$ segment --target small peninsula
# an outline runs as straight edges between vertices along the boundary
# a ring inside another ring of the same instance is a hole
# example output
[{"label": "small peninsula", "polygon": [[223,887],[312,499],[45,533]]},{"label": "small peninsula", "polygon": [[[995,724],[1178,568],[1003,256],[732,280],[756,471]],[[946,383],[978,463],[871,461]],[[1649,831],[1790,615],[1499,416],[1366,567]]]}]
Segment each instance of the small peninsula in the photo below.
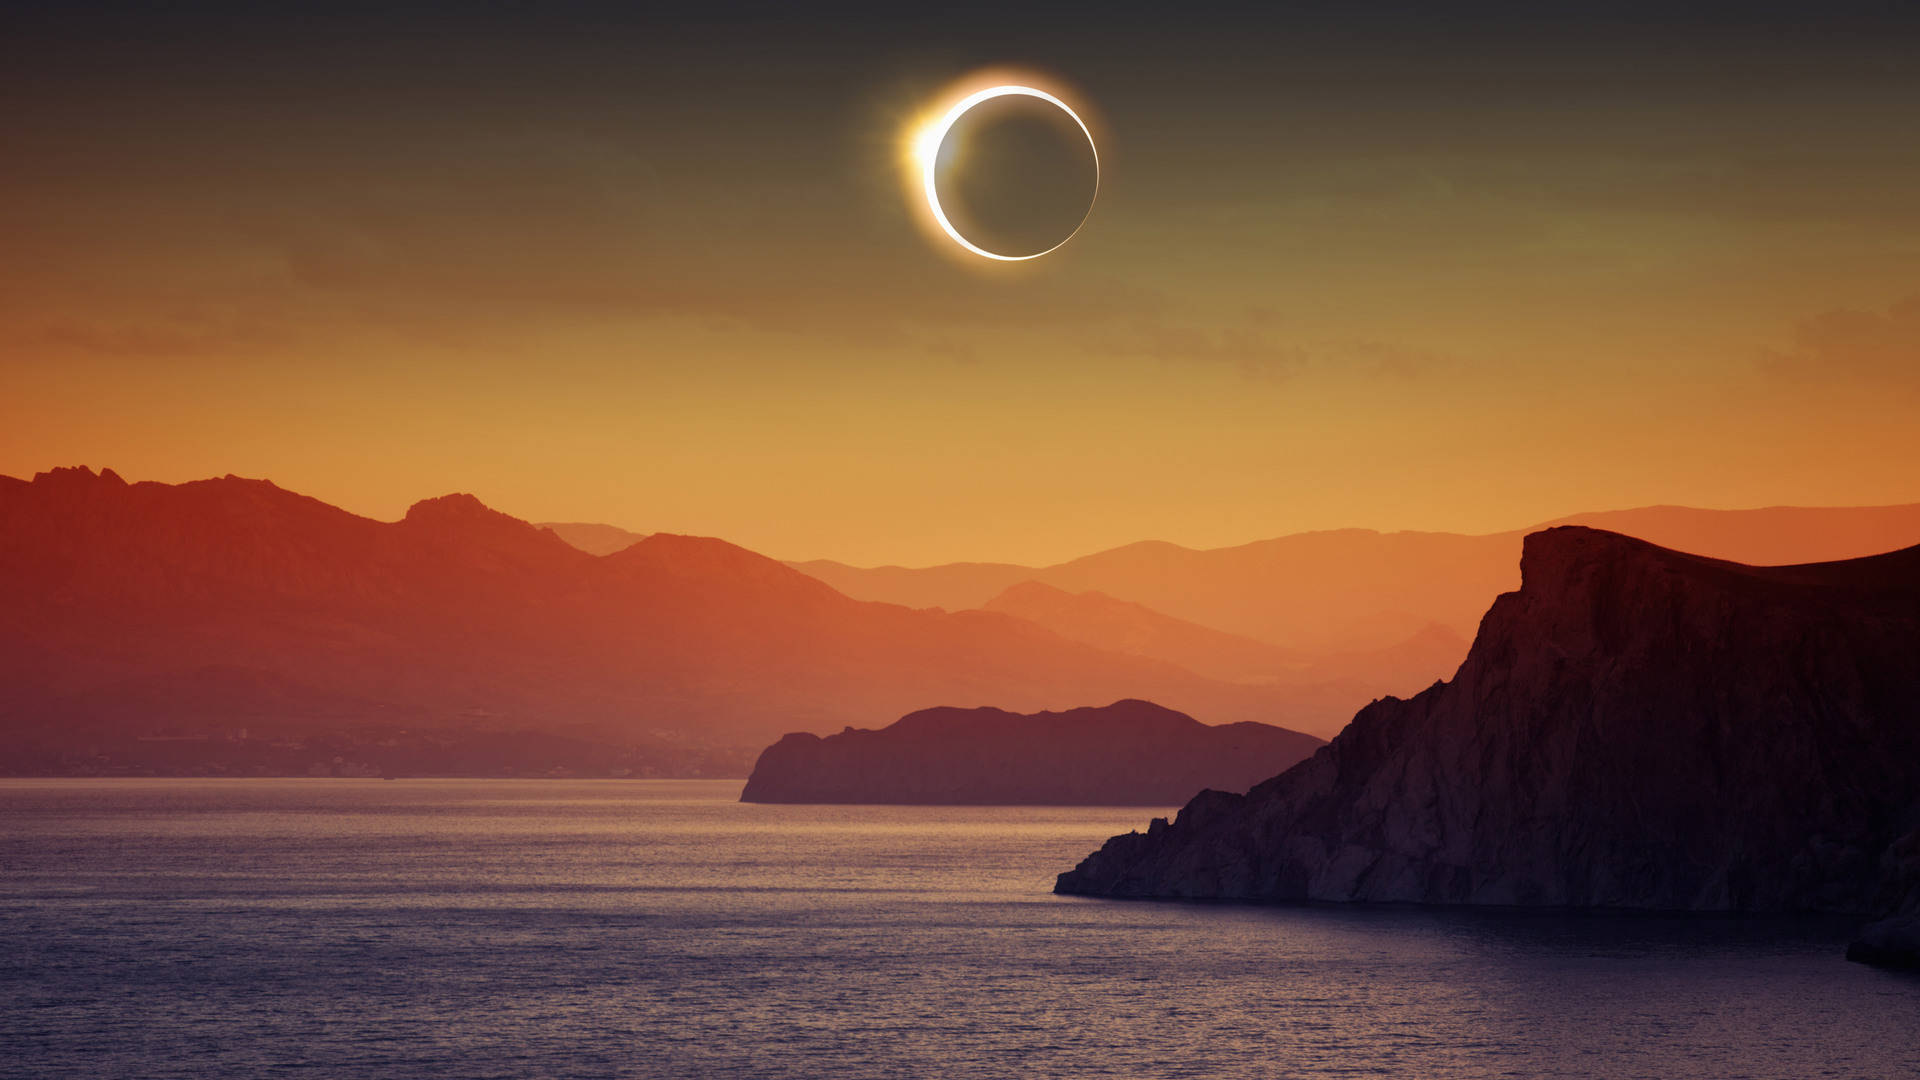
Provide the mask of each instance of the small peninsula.
[{"label": "small peninsula", "polygon": [[1313,736],[1266,724],[1246,722],[1215,726],[1149,702],[1129,699],[1105,706],[1023,715],[994,708],[933,708],[915,712],[880,730],[852,729],[824,738],[805,733],[789,734],[762,753],[741,796],[742,802],[974,805],[1176,805],[1204,788],[1239,791],[1296,764],[1324,744]]}]

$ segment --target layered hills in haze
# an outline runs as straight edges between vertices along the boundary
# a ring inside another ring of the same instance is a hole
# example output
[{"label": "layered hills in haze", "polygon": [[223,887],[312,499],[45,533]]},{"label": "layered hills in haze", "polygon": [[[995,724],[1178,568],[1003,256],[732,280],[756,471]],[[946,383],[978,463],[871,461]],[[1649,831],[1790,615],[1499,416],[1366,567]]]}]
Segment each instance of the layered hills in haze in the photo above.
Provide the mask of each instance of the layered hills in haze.
[{"label": "layered hills in haze", "polygon": [[1434,682],[1437,672],[1451,673],[1466,650],[1466,640],[1438,623],[1425,626],[1406,639],[1384,648],[1322,653],[1294,651],[1162,614],[1141,604],[1120,600],[1095,591],[1072,593],[1030,579],[1010,587],[986,603],[983,609],[1019,616],[1073,640],[1105,649],[1165,660],[1207,676],[1232,681],[1286,686],[1291,719],[1317,730],[1330,718],[1336,721],[1329,734],[1362,703],[1386,694],[1410,694]]},{"label": "layered hills in haze", "polygon": [[610,555],[623,550],[647,538],[647,534],[636,533],[616,526],[594,523],[570,522],[538,522],[535,527],[549,530],[574,547],[595,555]]},{"label": "layered hills in haze", "polygon": [[1018,805],[1175,805],[1204,788],[1239,791],[1302,760],[1323,744],[1318,738],[1256,722],[1211,726],[1148,702],[1128,700],[1107,706],[1023,716],[992,708],[921,710],[879,730],[850,729],[823,739],[807,733],[789,734],[761,754],[741,797],[745,802]]},{"label": "layered hills in haze", "polygon": [[[958,610],[981,607],[1020,615],[1076,640],[1173,662],[1221,679],[1284,684],[1287,709],[1272,720],[1329,737],[1363,704],[1384,694],[1409,695],[1454,673],[1489,599],[1516,586],[1524,530],[1484,535],[1346,529],[1296,534],[1229,548],[1199,551],[1157,541],[1132,544],[1048,567],[972,562],[925,568],[856,568],[825,560],[791,564],[855,597]],[[1578,525],[1602,528],[1719,558],[1758,564],[1792,564],[1875,554],[1920,542],[1920,504],[1856,508],[1796,508],[1724,511],[1665,506],[1575,515],[1539,526]]]},{"label": "layered hills in haze", "polygon": [[[1243,794],[1202,792],[1171,823],[1116,838],[1059,879],[1058,891],[1085,895],[1263,900],[1360,900],[1726,911],[1876,912],[1914,906],[1920,815],[1920,547],[1843,562],[1761,568],[1684,554],[1605,531],[1561,526],[1526,538],[1520,589],[1495,600],[1456,678],[1407,700],[1376,701],[1313,758]],[[1897,956],[1899,935],[1885,929],[1861,947]]]},{"label": "layered hills in haze", "polygon": [[[1354,533],[1310,534],[1215,553],[1139,544],[1044,571],[1002,566],[896,572],[907,580],[999,582],[960,610],[930,610],[850,597],[819,579],[720,540],[571,524],[541,529],[458,495],[418,502],[400,522],[372,521],[264,482],[231,476],[179,485],[137,483],[78,467],[0,483],[0,769],[31,772],[189,770],[211,760],[228,771],[489,772],[503,768],[625,774],[743,775],[756,750],[784,731],[832,731],[940,703],[1031,711],[1126,698],[1150,699],[1214,723],[1257,721],[1330,736],[1369,699],[1412,692],[1453,671],[1463,647],[1455,617],[1419,619],[1493,596],[1518,554],[1502,537]],[[1767,542],[1779,550],[1860,546],[1920,525],[1920,507],[1882,511],[1756,511],[1797,525]],[[1731,544],[1761,519],[1662,510],[1668,528],[1705,520]],[[1312,648],[1237,628],[1265,603]]]},{"label": "layered hills in haze", "polygon": [[250,744],[227,755],[246,768],[275,767],[266,751],[301,741],[329,750],[322,762],[360,770],[419,769],[418,762],[478,737],[540,736],[561,768],[614,760],[643,773],[653,755],[736,747],[741,757],[787,730],[829,730],[942,702],[1034,709],[1149,696],[1218,722],[1273,718],[1285,711],[1278,691],[1205,678],[1165,662],[1094,648],[1005,613],[920,611],[848,598],[814,578],[720,540],[656,533],[605,557],[588,554],[546,531],[459,494],[417,503],[400,522],[371,521],[263,481],[229,477],[184,484],[127,483],[114,473],[75,468],[0,481],[0,732],[10,770],[62,772],[141,755],[215,753],[207,739]]},{"label": "layered hills in haze", "polygon": [[1153,656],[1214,677],[1238,681],[1261,681],[1293,676],[1305,670],[1311,662],[1308,657],[1261,641],[1168,616],[1138,603],[1116,599],[1098,591],[1073,593],[1032,579],[1009,586],[982,605],[980,609],[1013,615],[1042,625],[1065,637],[1117,651]]},{"label": "layered hills in haze", "polygon": [[1409,690],[1451,674],[1491,597],[1515,587],[1523,536],[1554,525],[1587,525],[1714,557],[1755,564],[1785,564],[1840,559],[1887,551],[1920,542],[1920,504],[1861,508],[1778,508],[1738,511],[1662,507],[1580,514],[1521,530],[1478,536],[1433,532],[1380,532],[1358,529],[1300,533],[1229,548],[1196,550],[1156,541],[1132,544],[1044,568],[975,562],[909,570],[901,567],[857,568],[823,559],[791,564],[853,597],[958,610],[989,605],[1008,588],[1033,580],[1068,593],[1095,592],[1197,625],[1273,645],[1299,660],[1395,648],[1437,626],[1457,636],[1459,649],[1414,678]]}]

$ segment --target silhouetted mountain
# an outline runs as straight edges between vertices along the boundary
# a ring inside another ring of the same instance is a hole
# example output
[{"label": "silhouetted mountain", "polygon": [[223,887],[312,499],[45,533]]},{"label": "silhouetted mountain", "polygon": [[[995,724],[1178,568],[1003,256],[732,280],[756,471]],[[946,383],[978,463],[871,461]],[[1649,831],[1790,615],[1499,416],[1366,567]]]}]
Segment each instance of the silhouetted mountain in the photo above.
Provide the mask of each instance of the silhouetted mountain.
[{"label": "silhouetted mountain", "polygon": [[1783,565],[1843,560],[1907,547],[1920,542],[1920,503],[1872,507],[1775,507],[1747,510],[1714,510],[1672,506],[1653,506],[1627,510],[1576,514],[1521,531],[1525,533],[1560,525],[1582,525],[1632,536],[1665,547],[1751,565]]},{"label": "silhouetted mountain", "polygon": [[15,745],[31,736],[38,762],[121,752],[129,739],[250,728],[254,735],[340,732],[355,724],[442,731],[533,731],[622,746],[646,737],[694,747],[763,743],[777,731],[838,728],[851,720],[897,715],[931,698],[1036,708],[1153,694],[1221,722],[1274,715],[1274,692],[1211,681],[1169,665],[1089,648],[1004,614],[947,614],[851,600],[811,577],[719,540],[657,534],[602,558],[460,494],[418,503],[398,523],[371,521],[261,481],[230,477],[178,485],[126,483],[113,473],[66,468],[0,485],[0,735]]},{"label": "silhouetted mountain", "polygon": [[1520,590],[1497,598],[1456,678],[1409,699],[1377,701],[1316,756],[1243,795],[1202,792],[1170,824],[1114,838],[1057,882],[1058,892],[1114,896],[1544,905],[1723,911],[1871,911],[1889,904],[1890,844],[1920,824],[1920,547],[1843,562],[1759,569],[1675,552],[1611,533],[1565,526],[1526,538]]},{"label": "silhouetted mountain", "polygon": [[550,530],[571,545],[590,554],[599,555],[609,555],[625,549],[646,538],[648,534],[639,534],[615,526],[595,523],[570,523],[545,522],[536,523],[536,527]]},{"label": "silhouetted mountain", "polygon": [[1045,805],[1171,805],[1206,787],[1239,790],[1306,757],[1323,743],[1308,735],[1254,722],[1211,727],[1180,713],[1144,701],[1126,700],[1104,707],[1020,715],[997,709],[934,708],[915,712],[880,730],[849,729],[824,739],[805,733],[789,734],[762,753],[740,798],[745,802]]},{"label": "silhouetted mountain", "polygon": [[[1535,528],[1480,536],[1432,532],[1381,533],[1359,528],[1289,535],[1234,547],[1200,551],[1156,541],[1132,544],[1040,569],[994,564],[959,564],[915,570],[893,567],[865,570],[823,560],[794,565],[853,597],[954,610],[981,606],[1018,581],[1034,580],[1071,593],[1096,592],[1205,627],[1265,642],[1302,657],[1387,649],[1436,624],[1457,636],[1462,650],[1440,659],[1411,686],[1451,675],[1489,597],[1513,588],[1523,538]],[[1862,508],[1775,508],[1737,512],[1660,507],[1577,515],[1547,524],[1586,524],[1715,557],[1755,563],[1812,562],[1859,556],[1920,543],[1920,504]]]},{"label": "silhouetted mountain", "polygon": [[1405,639],[1382,648],[1327,654],[1313,657],[1305,676],[1329,685],[1347,685],[1368,690],[1368,699],[1387,695],[1408,696],[1432,684],[1436,670],[1451,675],[1467,652],[1468,641],[1448,628],[1437,623],[1426,625]]},{"label": "silhouetted mountain", "polygon": [[1036,568],[1014,564],[992,563],[955,563],[922,568],[891,566],[863,568],[823,559],[788,563],[794,568],[825,582],[845,594],[860,599],[899,604],[915,608],[937,607],[947,610],[981,609],[998,593],[1039,573]]},{"label": "silhouetted mountain", "polygon": [[1384,648],[1323,654],[1298,653],[1161,614],[1144,605],[1118,600],[1096,592],[1074,594],[1029,580],[1010,587],[990,601],[986,608],[1026,619],[1069,639],[1109,650],[1163,660],[1207,676],[1238,682],[1260,682],[1287,687],[1285,719],[1302,730],[1336,732],[1362,703],[1389,694],[1412,694],[1435,681],[1434,671],[1452,672],[1466,651],[1467,641],[1438,624],[1430,624],[1404,640]]},{"label": "silhouetted mountain", "polygon": [[983,605],[983,610],[999,612],[1029,620],[1067,638],[1114,651],[1154,657],[1212,677],[1236,681],[1273,681],[1295,677],[1309,666],[1308,658],[1250,638],[1234,635],[1161,614],[1141,604],[1118,600],[1099,592],[1071,593],[1030,579],[1007,588]]}]

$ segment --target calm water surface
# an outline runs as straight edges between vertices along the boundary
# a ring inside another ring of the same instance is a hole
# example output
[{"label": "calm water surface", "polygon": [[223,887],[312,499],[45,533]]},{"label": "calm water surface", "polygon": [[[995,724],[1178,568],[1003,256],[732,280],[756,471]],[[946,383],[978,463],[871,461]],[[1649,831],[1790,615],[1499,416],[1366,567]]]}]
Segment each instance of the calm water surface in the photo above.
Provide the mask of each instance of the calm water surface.
[{"label": "calm water surface", "polygon": [[1244,1077],[1920,1077],[1920,980],[1844,962],[1849,922],[1540,916],[1449,911],[1119,903],[1050,896],[1051,878],[1115,831],[1141,826],[1153,812],[1127,809],[740,806],[736,782],[607,781],[0,781],[0,1077],[46,1077]]}]

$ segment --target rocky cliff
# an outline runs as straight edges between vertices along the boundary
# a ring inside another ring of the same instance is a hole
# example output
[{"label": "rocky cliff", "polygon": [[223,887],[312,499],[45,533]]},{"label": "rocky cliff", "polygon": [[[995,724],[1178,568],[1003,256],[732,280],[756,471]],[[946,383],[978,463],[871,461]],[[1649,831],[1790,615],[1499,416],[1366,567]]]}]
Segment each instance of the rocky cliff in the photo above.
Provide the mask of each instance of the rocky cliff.
[{"label": "rocky cliff", "polygon": [[1864,928],[1846,952],[1849,959],[1887,967],[1920,970],[1920,828],[1916,828],[1894,843],[1881,858],[1883,878],[1877,906],[1885,916]]},{"label": "rocky cliff", "polygon": [[808,734],[790,734],[763,752],[741,796],[745,802],[822,803],[1100,805],[1172,805],[1207,787],[1238,791],[1305,758],[1322,744],[1316,737],[1251,721],[1214,727],[1145,701],[1125,700],[1106,707],[1021,715],[997,709],[936,708],[915,712],[880,730],[849,730],[824,739]]},{"label": "rocky cliff", "polygon": [[1563,526],[1526,538],[1520,589],[1495,600],[1458,675],[1407,700],[1380,699],[1311,759],[1241,795],[1209,790],[1191,800],[1172,823],[1115,838],[1057,881],[1059,893],[1116,896],[1535,905],[1724,911],[1872,912],[1888,904],[1892,843],[1920,823],[1920,548],[1836,563],[1760,568],[1691,556],[1604,531]]}]

